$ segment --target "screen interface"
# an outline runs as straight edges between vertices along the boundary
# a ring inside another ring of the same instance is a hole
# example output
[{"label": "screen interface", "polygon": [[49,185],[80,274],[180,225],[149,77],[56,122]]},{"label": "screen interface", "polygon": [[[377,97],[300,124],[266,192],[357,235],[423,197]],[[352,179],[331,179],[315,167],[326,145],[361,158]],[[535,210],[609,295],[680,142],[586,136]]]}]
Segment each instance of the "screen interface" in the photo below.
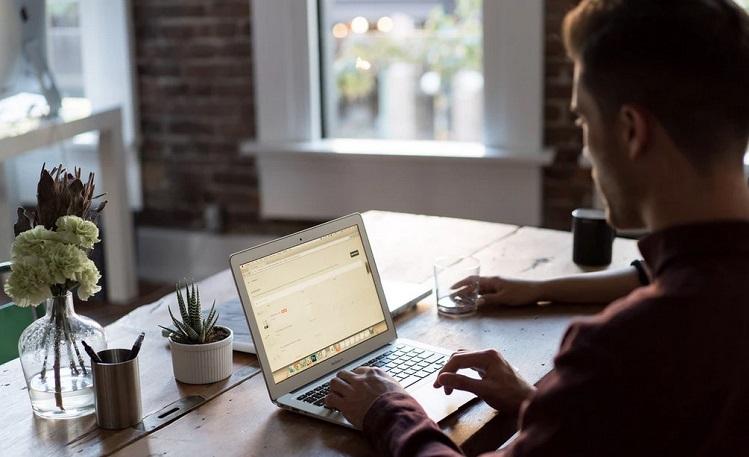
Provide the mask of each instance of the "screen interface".
[{"label": "screen interface", "polygon": [[388,330],[358,227],[354,225],[311,241],[241,265],[240,269],[275,383],[279,383],[319,363]]}]

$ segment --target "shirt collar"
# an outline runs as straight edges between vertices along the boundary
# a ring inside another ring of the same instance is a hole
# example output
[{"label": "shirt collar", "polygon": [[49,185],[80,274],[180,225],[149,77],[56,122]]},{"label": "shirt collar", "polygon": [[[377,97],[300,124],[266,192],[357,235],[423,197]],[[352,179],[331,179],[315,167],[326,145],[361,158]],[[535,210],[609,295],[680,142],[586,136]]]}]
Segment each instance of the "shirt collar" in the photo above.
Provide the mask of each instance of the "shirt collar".
[{"label": "shirt collar", "polygon": [[699,223],[672,227],[657,231],[642,238],[637,244],[654,277],[658,277],[668,265],[675,261],[690,257],[732,255],[747,255],[749,251],[749,221],[732,220],[724,221]]}]

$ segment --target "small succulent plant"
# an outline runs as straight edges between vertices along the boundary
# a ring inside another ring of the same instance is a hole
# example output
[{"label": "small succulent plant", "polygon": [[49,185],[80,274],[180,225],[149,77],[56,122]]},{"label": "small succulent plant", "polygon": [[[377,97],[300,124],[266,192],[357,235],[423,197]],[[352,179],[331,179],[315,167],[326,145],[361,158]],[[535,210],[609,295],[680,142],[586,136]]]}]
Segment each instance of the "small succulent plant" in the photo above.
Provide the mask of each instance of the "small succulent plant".
[{"label": "small succulent plant", "polygon": [[171,338],[176,342],[186,344],[203,344],[212,342],[221,338],[218,334],[215,324],[218,318],[218,314],[215,309],[215,300],[206,318],[203,317],[199,289],[195,283],[184,283],[184,296],[181,290],[179,282],[176,287],[176,291],[181,320],[176,319],[169,306],[168,310],[175,328],[161,326],[164,335]]}]

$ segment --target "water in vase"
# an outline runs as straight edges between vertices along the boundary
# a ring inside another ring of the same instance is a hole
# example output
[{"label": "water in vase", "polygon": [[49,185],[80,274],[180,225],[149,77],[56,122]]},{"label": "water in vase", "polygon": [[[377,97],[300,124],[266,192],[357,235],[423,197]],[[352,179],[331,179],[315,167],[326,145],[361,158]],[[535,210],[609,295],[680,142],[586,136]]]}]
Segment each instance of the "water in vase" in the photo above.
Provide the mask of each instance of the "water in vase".
[{"label": "water in vase", "polygon": [[[28,381],[30,399],[34,413],[40,417],[62,419],[78,417],[94,412],[94,399],[93,384],[90,367],[86,366],[86,374],[72,374],[70,367],[60,368],[60,384],[61,388],[59,394],[55,390],[54,372],[48,368],[43,378],[40,371],[32,376]],[[62,409],[58,404],[62,402]]]}]

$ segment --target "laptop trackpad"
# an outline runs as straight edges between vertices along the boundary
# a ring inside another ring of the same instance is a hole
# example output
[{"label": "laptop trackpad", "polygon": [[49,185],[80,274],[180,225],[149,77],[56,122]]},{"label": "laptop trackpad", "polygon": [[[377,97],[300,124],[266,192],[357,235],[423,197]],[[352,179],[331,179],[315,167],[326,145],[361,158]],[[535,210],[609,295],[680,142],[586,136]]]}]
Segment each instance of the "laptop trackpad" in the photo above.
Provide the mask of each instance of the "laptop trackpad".
[{"label": "laptop trackpad", "polygon": [[[476,397],[474,394],[464,391],[455,390],[449,395],[445,395],[443,388],[434,388],[433,384],[436,378],[436,374],[429,377],[428,381],[413,389],[409,388],[408,391],[418,402],[426,412],[429,418],[437,422],[445,418]],[[471,377],[478,378],[478,374],[472,370],[460,370],[459,373]]]}]

